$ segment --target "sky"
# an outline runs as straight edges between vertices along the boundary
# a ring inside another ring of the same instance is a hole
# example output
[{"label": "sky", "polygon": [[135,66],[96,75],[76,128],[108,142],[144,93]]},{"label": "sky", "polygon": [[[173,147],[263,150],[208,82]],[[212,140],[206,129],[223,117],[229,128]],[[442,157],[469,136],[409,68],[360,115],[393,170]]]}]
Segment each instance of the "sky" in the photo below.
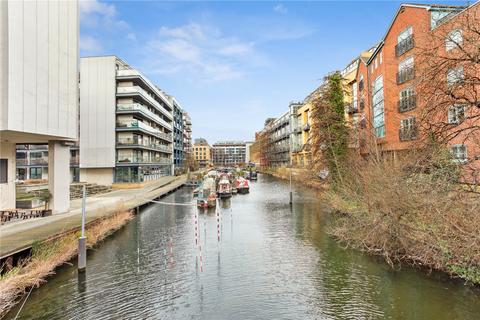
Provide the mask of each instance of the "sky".
[{"label": "sky", "polygon": [[[120,1],[80,0],[80,56],[105,55],[116,55],[141,72],[166,92],[175,97],[192,118],[194,138],[204,137],[211,143],[221,140],[254,140],[255,132],[261,130],[265,119],[271,117],[277,117],[286,112],[290,101],[301,101],[320,84],[322,77],[331,71],[340,70],[363,51],[370,48],[382,39],[400,3],[396,1],[283,1]],[[450,5],[466,3],[449,1]]]}]

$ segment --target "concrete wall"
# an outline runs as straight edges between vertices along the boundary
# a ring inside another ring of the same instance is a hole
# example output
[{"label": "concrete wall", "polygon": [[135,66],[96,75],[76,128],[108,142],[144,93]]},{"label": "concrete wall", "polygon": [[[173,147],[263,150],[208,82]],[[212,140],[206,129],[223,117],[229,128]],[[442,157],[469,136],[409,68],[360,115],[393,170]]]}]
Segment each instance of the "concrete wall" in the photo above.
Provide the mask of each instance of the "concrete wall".
[{"label": "concrete wall", "polygon": [[7,183],[5,184],[0,183],[0,209],[15,208],[15,191],[16,165],[16,148],[14,143],[6,143],[2,142],[0,145],[0,159],[8,159],[8,168]]},{"label": "concrete wall", "polygon": [[113,175],[114,169],[110,168],[93,168],[89,169],[81,169],[80,172],[80,182],[96,183],[100,185],[104,185],[109,186],[113,184]]},{"label": "concrete wall", "polygon": [[2,102],[0,106],[0,130],[6,130],[57,137],[61,139],[77,139],[78,105],[78,36],[79,32],[78,21],[78,1],[1,1],[0,8],[0,98]]},{"label": "concrete wall", "polygon": [[90,57],[81,59],[81,77],[80,90],[81,94],[80,105],[80,168],[113,168],[115,165],[115,132],[116,120],[115,116],[116,102],[116,72],[115,63],[116,59],[113,55],[106,57]]}]

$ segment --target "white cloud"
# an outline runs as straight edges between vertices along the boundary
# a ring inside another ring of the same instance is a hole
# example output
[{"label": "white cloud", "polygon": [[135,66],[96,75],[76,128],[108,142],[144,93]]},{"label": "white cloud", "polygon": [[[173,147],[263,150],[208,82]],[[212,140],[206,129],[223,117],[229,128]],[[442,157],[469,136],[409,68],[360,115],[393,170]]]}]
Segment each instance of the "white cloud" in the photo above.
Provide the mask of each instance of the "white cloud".
[{"label": "white cloud", "polygon": [[102,50],[102,46],[99,41],[95,38],[87,35],[88,36],[80,36],[79,46],[81,51],[89,54],[100,53]]},{"label": "white cloud", "polygon": [[273,10],[278,13],[282,14],[286,14],[288,11],[288,9],[282,4],[278,4],[274,6]]},{"label": "white cloud", "polygon": [[104,3],[97,0],[79,0],[80,17],[80,21],[83,26],[90,28],[97,28],[102,27],[110,30],[121,29],[128,29],[129,27],[128,23],[122,20],[117,17],[117,11],[115,5],[111,4]]},{"label": "white cloud", "polygon": [[234,37],[224,36],[220,30],[210,25],[204,25],[196,23],[192,23],[177,27],[161,27],[153,38],[147,44],[147,53],[151,70],[157,73],[165,74],[184,73],[187,78],[193,78],[208,82],[215,81],[222,81],[240,78],[244,76],[252,65],[262,60],[260,54],[256,52],[254,43],[242,41]]}]

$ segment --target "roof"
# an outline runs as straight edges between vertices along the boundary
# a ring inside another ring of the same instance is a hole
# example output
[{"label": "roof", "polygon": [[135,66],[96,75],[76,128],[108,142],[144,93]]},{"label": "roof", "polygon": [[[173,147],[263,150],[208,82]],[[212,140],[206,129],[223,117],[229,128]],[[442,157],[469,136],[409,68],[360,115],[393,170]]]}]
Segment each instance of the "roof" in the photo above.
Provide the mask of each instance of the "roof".
[{"label": "roof", "polygon": [[391,21],[389,26],[387,30],[380,43],[370,58],[368,59],[367,64],[368,65],[372,62],[378,52],[379,52],[383,45],[386,38],[399,14],[401,13],[403,8],[408,7],[415,8],[419,8],[427,10],[438,9],[444,8],[447,9],[460,9],[458,10],[468,8],[465,6],[456,6],[437,4],[422,4],[408,3],[404,3],[399,5],[399,7],[396,13]]}]

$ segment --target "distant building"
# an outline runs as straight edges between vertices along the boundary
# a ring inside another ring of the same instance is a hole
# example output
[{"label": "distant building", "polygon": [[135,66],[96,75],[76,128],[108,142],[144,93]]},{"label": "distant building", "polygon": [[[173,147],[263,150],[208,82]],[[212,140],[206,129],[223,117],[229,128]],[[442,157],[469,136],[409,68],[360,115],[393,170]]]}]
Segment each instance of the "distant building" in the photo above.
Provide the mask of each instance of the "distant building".
[{"label": "distant building", "polygon": [[175,98],[169,97],[173,107],[173,158],[174,172],[179,173],[183,170],[184,166],[184,112]]},{"label": "distant building", "polygon": [[212,145],[212,160],[214,165],[217,166],[232,167],[230,166],[244,165],[246,162],[246,143],[242,141],[220,141],[222,142],[217,142]]},{"label": "distant building", "polygon": [[163,176],[172,174],[173,160],[173,111],[174,107],[168,96],[137,70],[132,68],[116,56],[81,57],[80,98],[80,180],[105,185],[109,185],[113,183],[137,183],[157,179]]},{"label": "distant building", "polygon": [[192,150],[192,122],[190,117],[188,113],[187,112],[183,112],[183,125],[184,123],[183,132],[183,145],[184,159],[185,165],[189,165],[188,161],[192,160]]},{"label": "distant building", "polygon": [[207,140],[203,139],[203,138],[199,138],[195,140],[193,148],[193,154],[195,162],[200,166],[198,167],[206,167],[210,165],[211,163],[211,148],[207,141]]}]

